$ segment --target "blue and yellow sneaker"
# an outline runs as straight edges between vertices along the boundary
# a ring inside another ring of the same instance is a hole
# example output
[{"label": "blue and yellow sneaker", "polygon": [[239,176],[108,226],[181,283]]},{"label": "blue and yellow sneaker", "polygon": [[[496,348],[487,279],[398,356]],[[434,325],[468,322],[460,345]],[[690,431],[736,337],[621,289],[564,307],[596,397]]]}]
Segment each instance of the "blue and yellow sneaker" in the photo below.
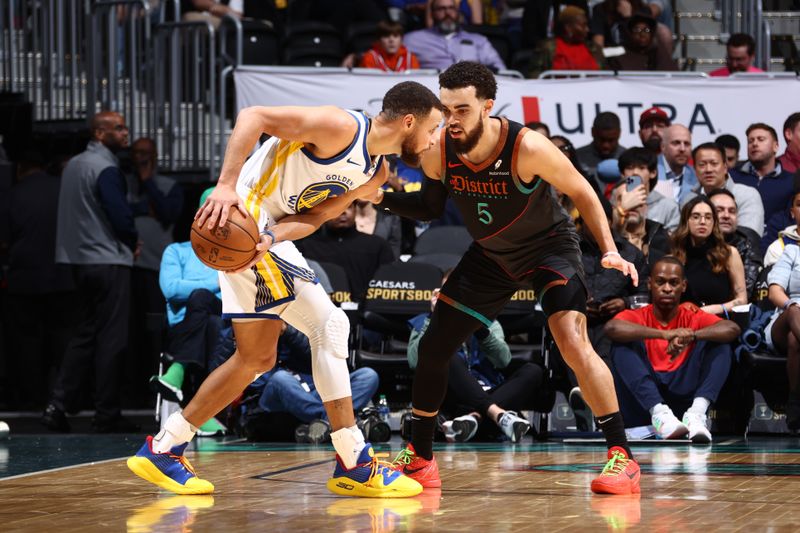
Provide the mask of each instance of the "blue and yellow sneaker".
[{"label": "blue and yellow sneaker", "polygon": [[173,493],[185,495],[196,494],[209,494],[213,492],[214,488],[213,484],[208,481],[198,478],[187,458],[183,455],[188,443],[173,447],[168,453],[155,453],[152,449],[152,436],[148,436],[146,441],[134,457],[130,457],[127,461],[127,465],[130,470],[139,477]]},{"label": "blue and yellow sneaker", "polygon": [[345,468],[340,457],[336,455],[336,466],[332,478],[327,481],[327,488],[333,493],[346,496],[375,497],[380,498],[399,498],[416,496],[422,492],[423,488],[418,482],[393,469],[389,463],[379,460],[373,450],[371,444],[367,443],[359,456],[356,466],[349,470]]}]

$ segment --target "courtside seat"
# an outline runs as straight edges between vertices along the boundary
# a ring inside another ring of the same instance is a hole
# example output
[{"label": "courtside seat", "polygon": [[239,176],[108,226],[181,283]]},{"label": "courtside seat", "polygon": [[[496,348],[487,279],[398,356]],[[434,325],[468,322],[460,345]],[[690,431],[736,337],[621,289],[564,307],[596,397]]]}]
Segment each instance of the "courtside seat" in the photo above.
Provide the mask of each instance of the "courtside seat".
[{"label": "courtside seat", "polygon": [[352,53],[361,54],[369,50],[377,39],[377,25],[373,22],[354,22],[347,28],[346,35],[346,48],[348,53]]},{"label": "courtside seat", "polygon": [[343,58],[338,51],[319,49],[315,47],[308,47],[304,48],[286,48],[284,51],[283,64],[291,66],[322,67],[339,67]]},{"label": "courtside seat", "polygon": [[343,45],[341,31],[331,25],[325,23],[312,21],[304,21],[300,22],[293,22],[287,25],[283,45],[284,49],[314,49],[327,52],[341,56],[343,52]]},{"label": "courtside seat", "polygon": [[390,402],[409,402],[413,372],[408,366],[406,352],[410,329],[406,322],[416,315],[430,311],[430,301],[433,290],[440,286],[442,273],[436,266],[420,263],[393,262],[380,267],[373,277],[362,305],[358,334],[356,366],[369,366],[379,373],[381,393],[386,394]]},{"label": "courtside seat", "polygon": [[464,226],[437,226],[426,230],[418,237],[414,249],[415,255],[438,253],[449,253],[456,254],[460,256],[466,252],[473,240]]}]

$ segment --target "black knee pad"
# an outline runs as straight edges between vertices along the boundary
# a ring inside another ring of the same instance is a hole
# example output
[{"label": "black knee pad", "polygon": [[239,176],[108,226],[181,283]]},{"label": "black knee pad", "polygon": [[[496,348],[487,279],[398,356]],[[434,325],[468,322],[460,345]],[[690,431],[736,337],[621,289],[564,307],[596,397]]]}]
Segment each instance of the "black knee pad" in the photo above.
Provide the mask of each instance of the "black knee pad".
[{"label": "black knee pad", "polygon": [[561,311],[578,311],[585,314],[586,312],[587,292],[582,279],[576,274],[571,277],[566,284],[553,286],[546,290],[544,294],[540,299],[541,306],[546,316],[550,316],[555,313]]}]

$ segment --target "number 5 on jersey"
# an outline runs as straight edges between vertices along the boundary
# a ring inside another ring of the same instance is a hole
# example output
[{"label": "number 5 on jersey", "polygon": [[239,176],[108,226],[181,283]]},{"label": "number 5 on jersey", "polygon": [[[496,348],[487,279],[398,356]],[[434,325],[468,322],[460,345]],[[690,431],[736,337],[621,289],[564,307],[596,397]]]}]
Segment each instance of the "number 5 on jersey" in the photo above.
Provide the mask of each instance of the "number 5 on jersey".
[{"label": "number 5 on jersey", "polygon": [[480,202],[478,204],[477,202],[478,219],[482,224],[488,225],[493,222],[493,217],[490,212],[486,208],[488,207],[488,203]]}]

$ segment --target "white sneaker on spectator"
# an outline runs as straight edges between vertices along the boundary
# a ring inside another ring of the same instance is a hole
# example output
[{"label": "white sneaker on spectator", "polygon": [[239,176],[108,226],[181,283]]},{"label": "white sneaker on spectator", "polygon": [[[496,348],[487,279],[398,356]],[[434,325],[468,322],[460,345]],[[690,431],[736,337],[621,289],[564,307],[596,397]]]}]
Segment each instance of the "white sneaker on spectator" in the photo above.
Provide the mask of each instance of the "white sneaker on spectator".
[{"label": "white sneaker on spectator", "polygon": [[707,425],[707,418],[706,414],[701,414],[688,411],[683,415],[682,422],[688,429],[688,436],[691,441],[695,443],[709,443],[712,441],[712,437]]},{"label": "white sneaker on spectator", "polygon": [[513,411],[505,411],[498,420],[498,425],[505,435],[514,443],[519,442],[524,435],[527,434],[531,427],[530,422],[520,417]]},{"label": "white sneaker on spectator", "polygon": [[658,438],[663,439],[676,439],[685,436],[690,430],[681,422],[667,406],[666,408],[656,411],[652,415],[652,425],[656,430]]}]

